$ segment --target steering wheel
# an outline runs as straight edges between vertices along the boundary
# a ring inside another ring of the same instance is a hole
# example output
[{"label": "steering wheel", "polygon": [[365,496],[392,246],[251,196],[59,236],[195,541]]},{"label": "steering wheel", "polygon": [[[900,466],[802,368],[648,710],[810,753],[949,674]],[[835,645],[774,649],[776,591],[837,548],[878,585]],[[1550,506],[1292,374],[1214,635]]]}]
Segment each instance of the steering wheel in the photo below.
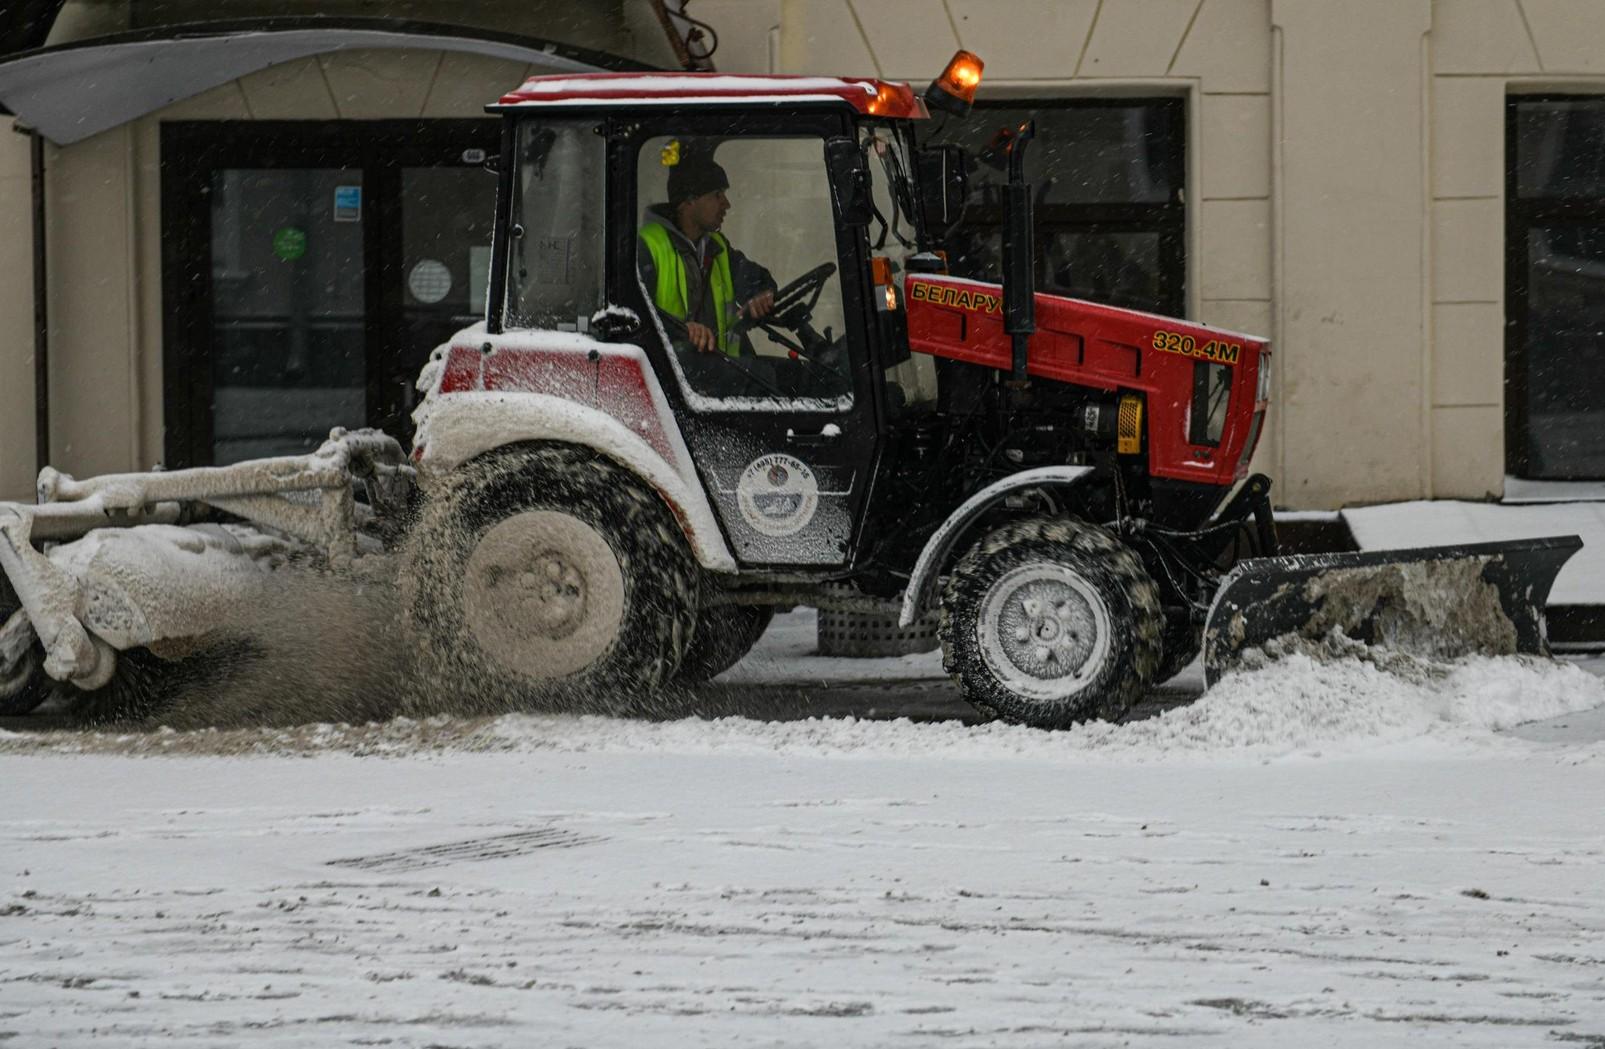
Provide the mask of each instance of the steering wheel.
[{"label": "steering wheel", "polygon": [[760,326],[771,324],[793,329],[810,318],[812,310],[817,303],[828,280],[836,271],[836,264],[828,262],[818,266],[777,290],[774,294],[774,302],[771,312],[761,319],[745,314],[730,327],[730,334],[738,335]]}]

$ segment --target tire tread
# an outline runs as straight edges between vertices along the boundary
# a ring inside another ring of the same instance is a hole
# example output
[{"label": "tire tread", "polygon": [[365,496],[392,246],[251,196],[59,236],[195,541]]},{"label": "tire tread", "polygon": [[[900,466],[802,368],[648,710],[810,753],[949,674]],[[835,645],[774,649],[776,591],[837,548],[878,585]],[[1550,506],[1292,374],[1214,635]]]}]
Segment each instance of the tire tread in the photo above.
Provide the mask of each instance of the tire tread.
[{"label": "tire tread", "polygon": [[[1072,517],[1035,517],[1005,524],[982,537],[955,563],[944,585],[939,633],[944,655],[944,669],[958,681],[967,700],[984,714],[1045,728],[1060,728],[1091,718],[1115,720],[1123,716],[1154,678],[1161,660],[1163,620],[1159,590],[1136,551],[1102,528]],[[1094,687],[1063,705],[1053,708],[1010,692],[987,669],[974,638],[976,616],[987,585],[1009,569],[1036,560],[1065,561],[1067,553],[1075,568],[1103,591],[1118,635],[1123,625],[1130,627],[1129,642],[1113,637],[1114,653],[1103,687]]]}]

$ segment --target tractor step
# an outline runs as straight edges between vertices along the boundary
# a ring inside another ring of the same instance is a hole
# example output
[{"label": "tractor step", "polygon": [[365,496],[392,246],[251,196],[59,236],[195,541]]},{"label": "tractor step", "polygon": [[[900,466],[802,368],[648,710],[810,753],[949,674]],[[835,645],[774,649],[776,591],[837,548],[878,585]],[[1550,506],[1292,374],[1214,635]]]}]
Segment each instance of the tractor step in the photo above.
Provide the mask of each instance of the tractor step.
[{"label": "tractor step", "polygon": [[1577,535],[1417,549],[1268,557],[1241,561],[1227,576],[1216,593],[1205,627],[1203,655],[1209,684],[1237,665],[1242,653],[1284,636],[1318,640],[1337,630],[1353,640],[1431,658],[1453,658],[1466,655],[1549,654],[1544,607],[1555,579],[1564,563],[1584,544]]}]

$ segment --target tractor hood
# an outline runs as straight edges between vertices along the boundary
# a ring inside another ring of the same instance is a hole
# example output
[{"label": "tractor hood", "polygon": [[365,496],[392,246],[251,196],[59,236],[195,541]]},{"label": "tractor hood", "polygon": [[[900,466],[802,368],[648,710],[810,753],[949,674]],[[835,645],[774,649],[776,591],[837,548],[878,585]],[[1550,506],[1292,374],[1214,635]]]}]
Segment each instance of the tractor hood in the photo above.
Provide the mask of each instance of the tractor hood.
[{"label": "tractor hood", "polygon": [[[1146,398],[1148,425],[1145,449],[1153,477],[1228,487],[1245,476],[1268,406],[1269,343],[1266,339],[1157,315],[1043,293],[1035,293],[1036,331],[1028,337],[1027,374],[1035,381],[1059,382],[1118,394],[1135,391]],[[1011,339],[1004,326],[1003,285],[928,274],[909,274],[904,281],[910,350],[1008,372],[1011,368]]]}]

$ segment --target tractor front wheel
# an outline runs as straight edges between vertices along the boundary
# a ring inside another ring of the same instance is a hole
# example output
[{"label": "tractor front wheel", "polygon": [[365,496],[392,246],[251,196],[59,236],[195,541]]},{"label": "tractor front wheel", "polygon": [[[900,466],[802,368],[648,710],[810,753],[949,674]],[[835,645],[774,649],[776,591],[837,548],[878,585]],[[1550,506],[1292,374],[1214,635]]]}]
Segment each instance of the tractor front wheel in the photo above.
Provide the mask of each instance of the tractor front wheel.
[{"label": "tractor front wheel", "polygon": [[941,632],[945,668],[958,679],[966,698],[979,709],[1009,721],[1045,728],[1060,728],[1091,719],[1118,720],[1153,680],[1161,655],[1163,619],[1158,590],[1136,553],[1100,527],[1069,518],[1036,518],[1008,524],[983,537],[952,569],[944,591]]},{"label": "tractor front wheel", "polygon": [[625,698],[664,685],[679,668],[696,616],[695,565],[678,526],[661,499],[622,467],[588,450],[557,444],[523,445],[459,467],[428,499],[406,545],[402,589],[406,627],[423,671],[413,706],[496,710],[534,706],[612,710]]}]

